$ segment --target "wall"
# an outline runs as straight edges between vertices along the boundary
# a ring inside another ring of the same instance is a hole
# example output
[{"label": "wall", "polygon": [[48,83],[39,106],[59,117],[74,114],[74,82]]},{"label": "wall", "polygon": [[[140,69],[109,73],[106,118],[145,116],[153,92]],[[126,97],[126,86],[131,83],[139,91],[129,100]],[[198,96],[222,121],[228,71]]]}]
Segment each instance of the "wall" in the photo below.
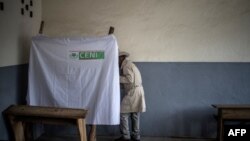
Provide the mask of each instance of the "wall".
[{"label": "wall", "polygon": [[[1,113],[9,106],[12,104],[25,104],[25,99],[27,91],[28,73],[28,66],[27,64],[25,65],[11,66],[5,67],[1,67],[0,70],[0,98],[1,96],[0,103],[0,109]],[[8,138],[8,134],[6,126],[5,121],[2,115],[1,114],[0,123],[0,130],[1,134],[0,136],[0,140],[7,140]]]},{"label": "wall", "polygon": [[[25,4],[21,4],[21,0],[0,0],[2,2],[4,2],[4,11],[0,11],[0,112],[7,108],[10,104],[21,104],[25,103],[25,99],[27,91],[27,83],[28,65],[30,42],[31,36],[36,35],[38,32],[41,20],[41,0],[33,0],[33,7],[29,7],[29,11],[33,11],[33,18],[30,18],[26,9],[25,11],[25,15],[21,15],[21,9],[24,5],[29,4],[29,0],[25,0]],[[8,136],[2,115],[0,118],[0,140],[7,140]]]},{"label": "wall", "polygon": [[[131,55],[130,59],[136,62],[142,74],[143,82],[145,89],[147,108],[147,112],[142,115],[141,127],[142,135],[149,136],[183,136],[206,137],[215,137],[216,133],[216,122],[213,116],[217,111],[211,107],[211,104],[250,104],[250,98],[249,94],[250,90],[250,68],[250,47],[250,0],[140,0],[136,1],[132,0],[76,0],[72,1],[68,0],[42,0],[43,14],[42,18],[45,22],[45,34],[51,36],[99,36],[106,35],[110,26],[114,26],[120,49],[128,51]],[[117,135],[119,130],[117,126],[98,126],[98,134],[107,135]],[[48,133],[52,133],[57,130],[50,127],[46,129]],[[63,130],[60,126],[60,130],[67,132],[67,129]]]},{"label": "wall", "polygon": [[214,117],[217,111],[211,107],[211,104],[249,104],[250,100],[250,80],[248,79],[250,75],[250,63],[192,63],[188,62],[184,63],[177,62],[171,63],[147,63],[137,63],[138,68],[141,70],[146,95],[147,107],[147,112],[142,115],[142,134],[150,136],[180,136],[203,137],[216,137],[216,121]]},{"label": "wall", "polygon": [[[29,11],[33,11],[33,18],[30,18],[28,14],[29,14],[27,10],[25,10],[25,15],[21,15],[21,8],[25,8],[24,4],[21,4],[21,0],[2,0],[4,3],[5,10],[0,12],[0,19],[1,17],[0,24],[0,40],[1,44],[0,53],[0,67],[7,66],[22,64],[28,63],[29,55],[30,40],[32,36],[37,34],[40,26],[41,18],[41,1],[39,0],[32,1],[34,1],[34,5],[33,7],[29,7]],[[29,1],[27,0],[25,1],[25,5],[29,3]]]},{"label": "wall", "polygon": [[250,32],[250,4],[249,0],[140,0],[136,1],[132,0],[76,0],[72,1],[68,0],[43,0],[43,19],[47,23],[45,29],[45,34],[52,36],[86,36],[103,35],[107,34],[110,25],[115,26],[115,34],[119,41],[120,48],[131,53],[131,59],[135,61],[146,62],[228,62],[250,62],[250,54],[249,42]]}]

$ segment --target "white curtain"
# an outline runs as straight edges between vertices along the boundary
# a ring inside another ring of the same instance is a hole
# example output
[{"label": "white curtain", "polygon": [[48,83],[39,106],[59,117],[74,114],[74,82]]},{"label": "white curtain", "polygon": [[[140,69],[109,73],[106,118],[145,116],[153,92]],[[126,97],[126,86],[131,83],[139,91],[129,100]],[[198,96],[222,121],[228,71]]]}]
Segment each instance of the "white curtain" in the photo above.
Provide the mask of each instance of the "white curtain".
[{"label": "white curtain", "polygon": [[120,90],[119,79],[118,56],[118,47],[116,38],[112,35],[108,35],[110,36],[86,38],[55,38],[40,36],[33,37],[32,41],[32,45],[30,53],[29,72],[29,82],[27,100],[29,105],[75,108],[81,108],[89,110],[86,120],[87,124],[106,125],[115,125],[119,124],[120,104]]}]

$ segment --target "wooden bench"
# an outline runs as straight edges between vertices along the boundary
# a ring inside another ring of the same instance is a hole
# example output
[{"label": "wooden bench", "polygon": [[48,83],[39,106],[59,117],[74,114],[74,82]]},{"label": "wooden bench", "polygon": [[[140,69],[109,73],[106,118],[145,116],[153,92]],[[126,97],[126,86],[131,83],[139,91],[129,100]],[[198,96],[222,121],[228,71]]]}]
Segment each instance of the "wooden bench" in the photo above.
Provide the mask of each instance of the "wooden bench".
[{"label": "wooden bench", "polygon": [[224,136],[223,138],[224,132],[224,121],[250,121],[250,105],[230,105],[228,104],[224,105],[220,104],[222,105],[212,105],[212,107],[217,108],[218,112],[217,118],[218,116],[217,123],[218,121],[217,132],[217,140],[220,141],[224,141]]},{"label": "wooden bench", "polygon": [[83,141],[87,141],[86,135],[86,131],[85,118],[88,110],[80,109],[61,108],[49,107],[34,106],[20,105],[12,105],[6,109],[3,113],[6,118],[10,124],[13,132],[14,134],[15,141],[25,141],[29,140],[25,138],[25,128],[27,124],[32,123],[54,124],[72,124],[77,125],[80,135],[80,140]]}]

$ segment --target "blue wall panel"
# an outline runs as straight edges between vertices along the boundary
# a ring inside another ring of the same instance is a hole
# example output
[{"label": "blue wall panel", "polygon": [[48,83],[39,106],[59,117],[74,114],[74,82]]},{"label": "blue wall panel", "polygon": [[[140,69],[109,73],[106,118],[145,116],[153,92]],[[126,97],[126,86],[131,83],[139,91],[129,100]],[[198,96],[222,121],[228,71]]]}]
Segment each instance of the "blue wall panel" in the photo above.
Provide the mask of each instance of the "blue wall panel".
[{"label": "blue wall panel", "polygon": [[136,63],[141,71],[146,95],[147,108],[147,112],[142,115],[142,123],[148,123],[142,126],[142,133],[151,136],[185,136],[208,137],[215,137],[216,133],[216,120],[212,117],[217,111],[211,107],[211,104],[250,104],[250,63]]},{"label": "blue wall panel", "polygon": [[[153,136],[181,136],[204,137],[216,137],[216,121],[213,116],[217,111],[211,107],[211,104],[250,104],[250,63],[136,63],[142,74],[143,82],[145,93],[147,109],[147,112],[142,114],[141,121],[141,129],[142,135]],[[115,131],[119,131],[117,127],[115,128],[116,129],[104,126],[99,128],[99,133],[109,134],[112,135]]]},{"label": "blue wall panel", "polygon": [[[0,112],[2,113],[6,108],[12,104],[25,104],[25,99],[27,91],[28,73],[28,65],[17,65],[19,66],[1,67],[0,68]],[[1,114],[0,123],[0,140],[5,140],[9,137],[8,136],[6,128],[3,117]]]},{"label": "blue wall panel", "polygon": [[[250,63],[167,63],[151,63],[137,62],[136,64],[142,73],[143,83],[145,91],[146,102],[147,108],[147,112],[142,114],[141,119],[141,129],[142,135],[149,136],[184,136],[207,137],[216,137],[216,121],[213,117],[213,114],[216,114],[216,110],[211,107],[211,104],[250,104]],[[2,111],[11,104],[24,103],[27,91],[27,83],[28,65],[19,65],[21,66],[4,67],[0,68],[0,110]],[[64,127],[59,126],[53,128],[50,126],[45,128],[45,131],[52,133],[66,133],[77,134],[77,131],[75,127],[68,126]],[[97,134],[102,135],[116,135],[120,132],[118,126],[98,126]],[[0,120],[0,129],[1,131],[0,140],[3,140],[7,138],[7,134],[2,117]]]}]

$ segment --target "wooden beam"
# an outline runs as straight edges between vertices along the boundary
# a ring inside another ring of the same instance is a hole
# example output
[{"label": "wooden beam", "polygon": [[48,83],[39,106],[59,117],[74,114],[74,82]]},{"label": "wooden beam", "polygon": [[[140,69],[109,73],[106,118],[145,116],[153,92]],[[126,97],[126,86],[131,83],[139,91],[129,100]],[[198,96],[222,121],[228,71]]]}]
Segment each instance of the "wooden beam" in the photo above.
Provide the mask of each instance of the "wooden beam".
[{"label": "wooden beam", "polygon": [[96,125],[91,125],[91,127],[89,135],[89,141],[96,141]]},{"label": "wooden beam", "polygon": [[110,26],[108,34],[109,34],[109,35],[114,33],[114,27]]},{"label": "wooden beam", "polygon": [[[96,141],[96,125],[91,125],[89,135],[89,141]],[[110,35],[114,33],[114,27],[112,26],[110,26],[109,30],[108,35]]]},{"label": "wooden beam", "polygon": [[44,22],[45,21],[41,21],[39,32],[39,34],[43,34]]}]

